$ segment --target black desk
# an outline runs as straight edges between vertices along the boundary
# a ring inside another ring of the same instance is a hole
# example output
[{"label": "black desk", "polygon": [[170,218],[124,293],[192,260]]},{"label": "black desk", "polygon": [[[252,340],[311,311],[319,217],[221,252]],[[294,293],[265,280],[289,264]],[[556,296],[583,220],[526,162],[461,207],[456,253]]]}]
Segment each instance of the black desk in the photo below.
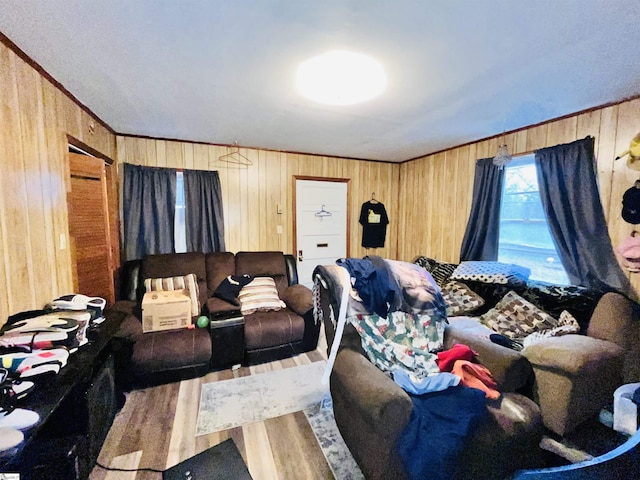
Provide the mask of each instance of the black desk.
[{"label": "black desk", "polygon": [[[85,465],[84,470],[92,468],[102,444],[115,415],[116,408],[113,363],[111,355],[111,340],[118,329],[125,315],[119,312],[106,313],[106,320],[99,325],[91,326],[87,332],[89,343],[81,347],[69,357],[67,365],[56,375],[44,375],[41,380],[36,377],[32,379],[36,384],[34,390],[17,403],[17,407],[32,410],[40,415],[40,423],[25,432],[25,440],[16,448],[0,455],[0,472],[22,472],[27,464],[40,454],[42,441],[72,436],[83,437],[87,445],[82,447],[85,458],[81,459]],[[29,477],[25,475],[21,479]]]}]

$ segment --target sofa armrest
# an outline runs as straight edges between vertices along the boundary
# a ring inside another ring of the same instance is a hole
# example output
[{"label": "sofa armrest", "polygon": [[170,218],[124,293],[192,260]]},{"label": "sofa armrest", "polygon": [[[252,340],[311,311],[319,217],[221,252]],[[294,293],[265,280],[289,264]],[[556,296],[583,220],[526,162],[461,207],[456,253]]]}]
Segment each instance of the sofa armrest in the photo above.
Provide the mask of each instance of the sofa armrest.
[{"label": "sofa armrest", "polygon": [[494,343],[483,336],[479,335],[477,331],[458,328],[452,325],[447,325],[445,329],[444,346],[446,350],[458,343],[466,345],[478,353],[478,362],[487,367],[498,384],[500,391],[507,392],[519,391],[530,386],[533,379],[533,372],[529,361],[519,352]]},{"label": "sofa armrest", "polygon": [[407,393],[388,376],[380,370],[361,354],[350,349],[341,349],[337,355],[335,361],[330,379],[330,386],[332,395],[337,393],[346,399],[350,408],[357,409],[359,415],[367,419],[370,426],[384,436],[393,438],[397,437],[408,423],[412,409],[412,402]]},{"label": "sofa armrest", "polygon": [[125,317],[121,323],[117,331],[114,335],[115,338],[129,342],[134,343],[140,339],[143,335],[142,324],[139,318],[140,314],[140,309],[137,302],[126,300],[121,300],[114,303],[109,309],[109,311],[115,311],[124,313]]},{"label": "sofa armrest", "polygon": [[596,306],[590,320],[587,332],[588,336],[602,340],[606,340],[617,344],[624,348],[631,346],[629,343],[636,339],[630,334],[637,334],[640,323],[638,319],[640,316],[640,306],[626,297],[618,293],[610,292],[603,295]]},{"label": "sofa armrest", "polygon": [[298,275],[297,270],[297,264],[296,259],[293,255],[289,254],[284,254],[285,264],[287,273],[288,283],[291,286],[299,283]]},{"label": "sofa armrest", "polygon": [[548,370],[557,370],[569,375],[584,374],[594,370],[600,363],[607,362],[611,359],[619,358],[620,364],[620,374],[622,367],[622,361],[624,354],[624,349],[612,342],[589,337],[590,336],[570,334],[558,337],[552,337],[543,339],[526,347],[522,352],[527,358],[534,368],[540,368]]},{"label": "sofa armrest", "polygon": [[281,298],[289,308],[299,315],[302,316],[313,307],[313,299],[311,290],[307,287],[301,284],[297,284],[288,287],[281,296]]}]

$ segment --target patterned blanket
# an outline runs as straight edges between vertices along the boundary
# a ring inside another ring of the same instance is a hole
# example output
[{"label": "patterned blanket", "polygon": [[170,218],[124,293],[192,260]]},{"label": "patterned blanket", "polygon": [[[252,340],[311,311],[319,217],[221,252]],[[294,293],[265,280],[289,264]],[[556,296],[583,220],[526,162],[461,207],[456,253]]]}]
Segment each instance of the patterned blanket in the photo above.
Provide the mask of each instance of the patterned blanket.
[{"label": "patterned blanket", "polygon": [[[413,375],[417,379],[439,372],[434,352],[442,349],[446,316],[446,306],[439,289],[430,274],[420,267],[412,263],[388,260],[375,263],[383,268],[371,268],[371,264],[363,265],[355,262],[368,262],[368,258],[360,260],[350,259],[351,264],[358,272],[367,271],[369,281],[376,282],[376,276],[385,276],[395,283],[390,290],[397,292],[391,299],[388,295],[389,289],[382,289],[381,294],[387,299],[389,313],[385,316],[373,312],[370,302],[380,302],[379,298],[369,299],[369,303],[365,303],[351,284],[345,284],[341,266],[322,266],[316,271],[335,294],[336,300],[340,298],[345,288],[350,291],[345,314],[346,321],[354,325],[361,337],[363,349],[371,361],[382,370],[390,372],[396,369],[402,369]],[[337,302],[332,305],[331,317],[335,328],[339,311]],[[352,277],[352,284],[356,283]]]}]

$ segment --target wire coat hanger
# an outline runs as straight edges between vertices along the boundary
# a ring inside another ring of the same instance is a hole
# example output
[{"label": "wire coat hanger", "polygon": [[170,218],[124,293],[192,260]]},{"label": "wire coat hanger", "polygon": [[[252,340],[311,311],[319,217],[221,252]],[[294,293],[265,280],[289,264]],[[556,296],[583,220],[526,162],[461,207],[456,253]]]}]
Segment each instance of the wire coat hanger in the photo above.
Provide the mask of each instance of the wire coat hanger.
[{"label": "wire coat hanger", "polygon": [[332,216],[332,213],[326,210],[325,209],[325,205],[322,205],[322,206],[321,210],[315,213],[315,216],[318,217],[323,217]]},{"label": "wire coat hanger", "polygon": [[375,195],[375,191],[374,193],[373,191],[372,196],[369,202],[373,204],[375,204],[380,203],[376,200]]},{"label": "wire coat hanger", "polygon": [[219,156],[218,161],[246,167],[253,165],[252,161],[240,152],[240,149],[237,141],[232,145],[236,150],[232,152]]}]

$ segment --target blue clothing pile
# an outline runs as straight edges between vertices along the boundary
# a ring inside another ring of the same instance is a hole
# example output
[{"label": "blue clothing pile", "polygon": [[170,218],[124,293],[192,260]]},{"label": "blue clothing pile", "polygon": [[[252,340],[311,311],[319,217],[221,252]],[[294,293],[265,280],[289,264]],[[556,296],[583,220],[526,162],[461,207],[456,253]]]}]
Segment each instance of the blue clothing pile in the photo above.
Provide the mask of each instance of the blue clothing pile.
[{"label": "blue clothing pile", "polygon": [[413,405],[413,410],[409,422],[403,431],[398,441],[397,449],[405,467],[409,479],[450,480],[459,478],[457,471],[457,459],[471,435],[489,414],[486,408],[486,396],[481,390],[460,386],[456,386],[437,392],[420,395],[410,395]]}]

